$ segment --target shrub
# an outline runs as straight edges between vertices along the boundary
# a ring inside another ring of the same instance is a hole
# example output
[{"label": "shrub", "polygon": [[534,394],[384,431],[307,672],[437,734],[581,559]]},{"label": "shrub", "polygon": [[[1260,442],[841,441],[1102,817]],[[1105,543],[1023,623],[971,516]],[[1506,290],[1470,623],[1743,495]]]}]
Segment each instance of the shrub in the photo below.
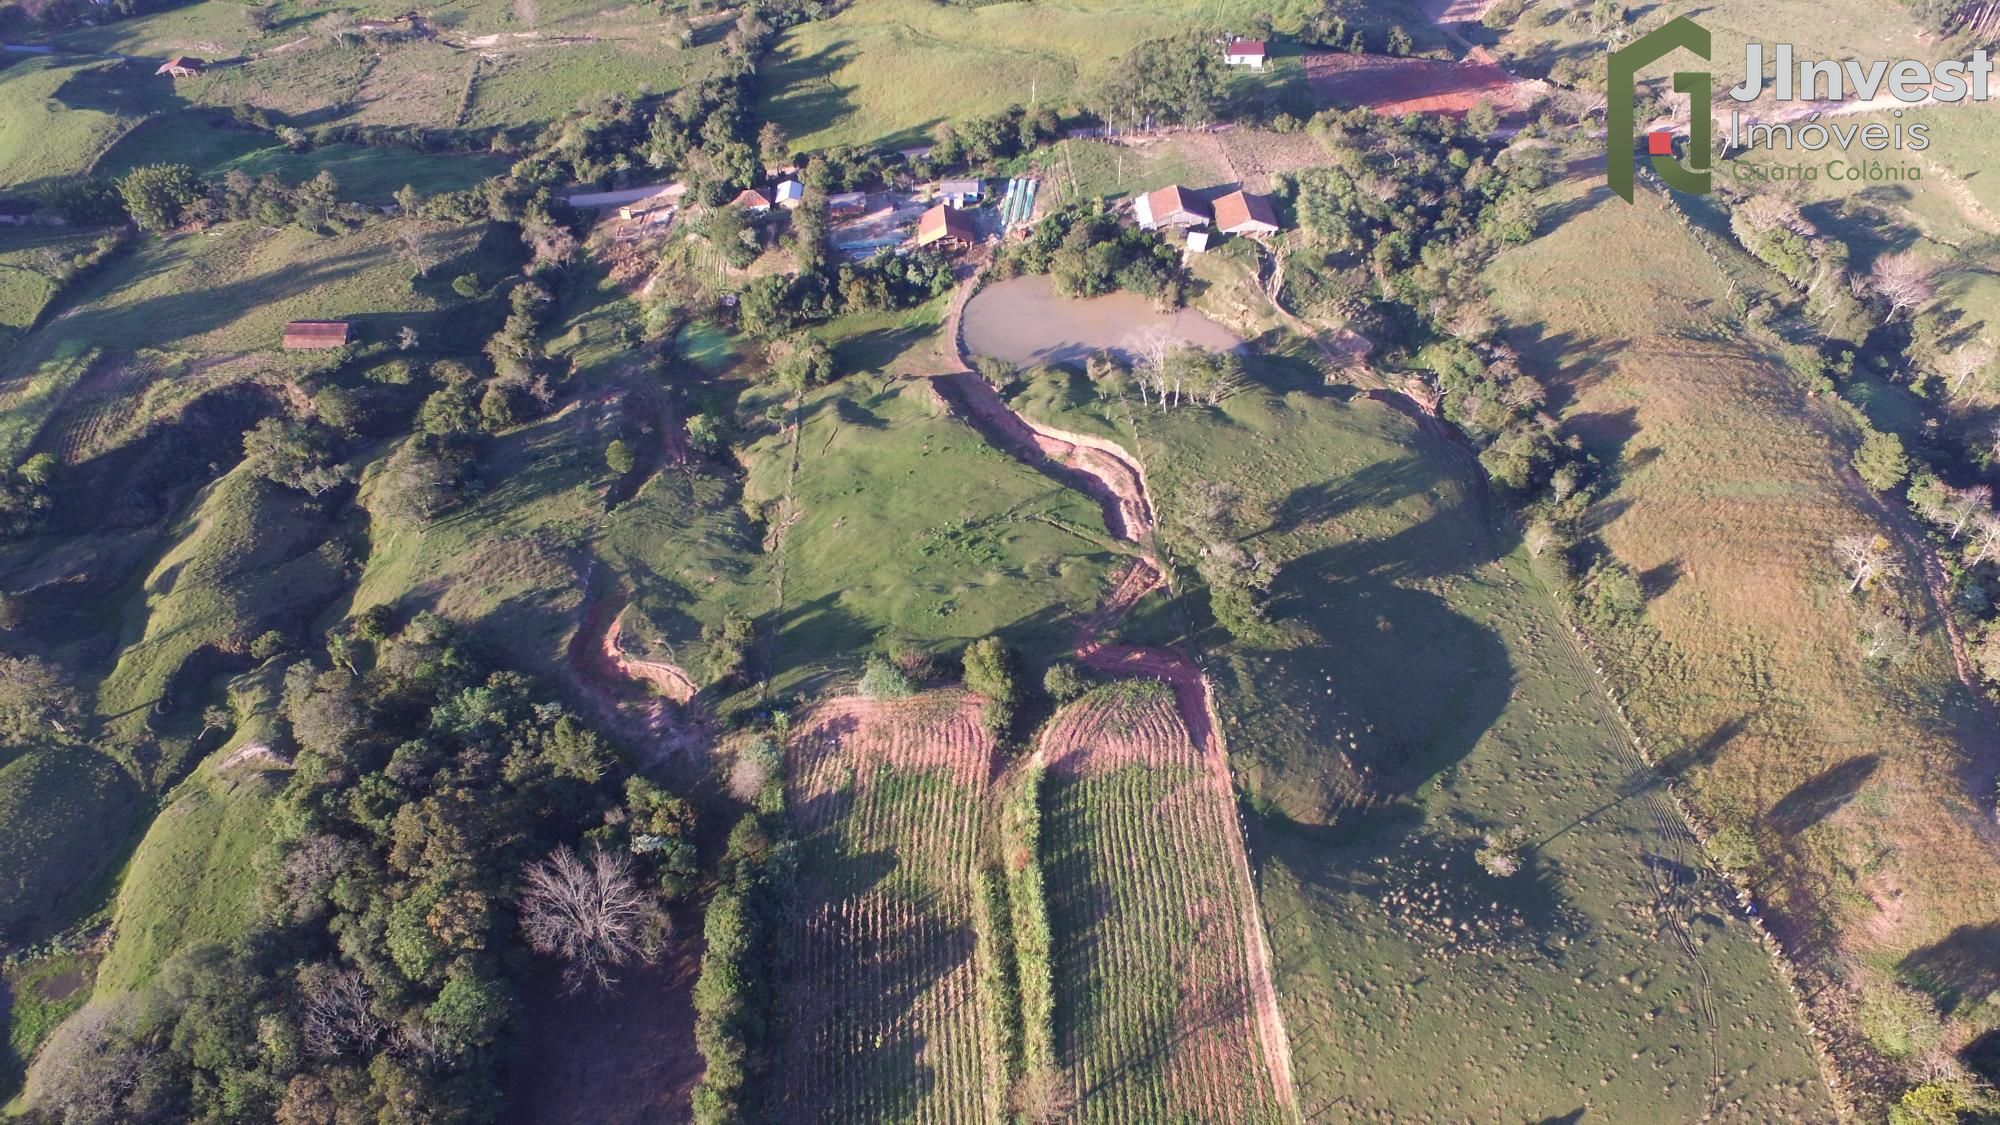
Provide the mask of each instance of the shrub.
[{"label": "shrub", "polygon": [[1088,684],[1074,663],[1067,661],[1057,661],[1044,672],[1043,689],[1052,698],[1059,702],[1068,702],[1081,696],[1088,689]]},{"label": "shrub", "polygon": [[636,458],[627,443],[620,439],[615,439],[607,446],[605,454],[605,465],[614,475],[623,476],[633,471],[636,465]]},{"label": "shrub", "polygon": [[870,655],[867,659],[865,669],[859,683],[860,694],[872,699],[902,699],[914,694],[915,689],[908,676],[889,659],[880,655]]},{"label": "shrub", "polygon": [[461,297],[468,299],[476,298],[481,290],[480,280],[475,273],[464,273],[453,279],[451,287],[454,292]]}]

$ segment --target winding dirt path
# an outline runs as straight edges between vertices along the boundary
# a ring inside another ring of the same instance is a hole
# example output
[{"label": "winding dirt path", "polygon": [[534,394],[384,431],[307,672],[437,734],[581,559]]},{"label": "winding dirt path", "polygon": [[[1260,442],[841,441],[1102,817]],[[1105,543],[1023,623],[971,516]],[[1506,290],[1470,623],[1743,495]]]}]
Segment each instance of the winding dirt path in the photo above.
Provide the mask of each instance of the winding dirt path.
[{"label": "winding dirt path", "polygon": [[567,654],[571,672],[607,726],[623,732],[648,755],[662,761],[697,755],[709,740],[701,721],[687,713],[699,687],[681,668],[668,662],[633,659],[625,654],[621,644],[623,604],[592,589],[590,571],[582,579],[586,599],[577,630],[572,637]]},{"label": "winding dirt path", "polygon": [[[1217,795],[1233,810],[1238,803],[1210,685],[1192,658],[1167,649],[1102,644],[1099,636],[1146,595],[1168,585],[1167,575],[1150,548],[1156,516],[1142,464],[1115,441],[1053,428],[1016,413],[981,375],[967,371],[933,378],[933,384],[949,407],[996,447],[1041,472],[1098,500],[1111,534],[1138,547],[1140,552],[1098,608],[1078,623],[1076,654],[1081,663],[1106,676],[1155,679],[1166,683],[1173,692],[1182,721],[1200,752]],[[1240,830],[1227,834],[1227,845],[1239,878],[1249,890],[1241,919],[1253,1016],[1261,1049],[1279,1103],[1295,1119],[1300,1119],[1289,1046],[1271,970],[1272,957],[1263,925],[1245,840]]]}]

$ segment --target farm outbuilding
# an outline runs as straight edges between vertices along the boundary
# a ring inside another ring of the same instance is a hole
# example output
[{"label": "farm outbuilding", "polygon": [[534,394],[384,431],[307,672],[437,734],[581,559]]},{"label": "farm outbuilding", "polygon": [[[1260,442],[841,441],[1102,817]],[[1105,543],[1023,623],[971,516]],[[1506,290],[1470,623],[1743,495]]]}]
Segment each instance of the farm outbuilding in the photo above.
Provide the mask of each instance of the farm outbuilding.
[{"label": "farm outbuilding", "polygon": [[1233,66],[1245,66],[1260,70],[1264,68],[1267,56],[1267,47],[1265,41],[1237,39],[1229,43],[1225,51],[1226,64]]},{"label": "farm outbuilding", "polygon": [[939,196],[954,207],[964,208],[977,203],[983,198],[983,181],[978,179],[946,179],[939,184]]},{"label": "farm outbuilding", "polygon": [[763,193],[754,189],[744,189],[732,202],[732,206],[737,206],[749,211],[761,213],[770,211],[772,207],[772,200]]},{"label": "farm outbuilding", "polygon": [[1215,200],[1214,212],[1217,229],[1226,234],[1263,234],[1274,233],[1282,229],[1267,197],[1238,190]]},{"label": "farm outbuilding", "polygon": [[970,246],[978,240],[970,217],[963,212],[946,204],[940,203],[924,213],[919,220],[917,232],[917,245],[921,247],[941,244]]},{"label": "farm outbuilding", "polygon": [[164,75],[173,78],[191,78],[201,73],[205,64],[203,59],[185,56],[177,56],[167,60],[156,71],[156,76]]},{"label": "farm outbuilding", "polygon": [[282,339],[283,348],[287,350],[325,350],[343,347],[349,342],[350,326],[347,322],[316,321],[294,321],[284,327]]},{"label": "farm outbuilding", "polygon": [[841,215],[858,213],[867,210],[867,194],[862,192],[831,193],[827,198],[827,203],[830,214]]},{"label": "farm outbuilding", "polygon": [[1199,196],[1178,185],[1170,185],[1141,196],[1134,202],[1135,215],[1141,227],[1148,230],[1163,227],[1187,227],[1207,225],[1211,221],[1210,208]]},{"label": "farm outbuilding", "polygon": [[789,210],[798,208],[804,201],[804,186],[796,180],[787,180],[777,184],[775,198],[777,205]]}]

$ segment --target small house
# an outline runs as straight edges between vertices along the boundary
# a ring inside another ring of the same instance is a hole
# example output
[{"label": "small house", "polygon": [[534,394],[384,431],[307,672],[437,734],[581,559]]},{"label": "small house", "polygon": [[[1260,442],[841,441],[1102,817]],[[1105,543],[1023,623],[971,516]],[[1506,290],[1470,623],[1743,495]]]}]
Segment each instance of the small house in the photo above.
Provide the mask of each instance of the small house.
[{"label": "small house", "polygon": [[756,213],[770,212],[772,206],[772,200],[763,193],[753,189],[745,189],[732,201],[732,205]]},{"label": "small house", "polygon": [[867,207],[867,194],[861,191],[830,194],[827,198],[829,213],[836,215],[848,215],[863,212]]},{"label": "small house", "polygon": [[1210,208],[1197,195],[1178,185],[1170,185],[1139,197],[1134,204],[1135,214],[1141,227],[1149,230],[1164,227],[1183,227],[1206,226],[1211,220]]},{"label": "small house", "polygon": [[924,212],[919,221],[917,233],[917,246],[924,247],[942,243],[947,245],[970,246],[978,241],[971,219],[962,211],[941,203]]},{"label": "small house", "polygon": [[1229,42],[1226,51],[1226,63],[1231,66],[1244,66],[1260,70],[1264,68],[1267,56],[1267,47],[1265,41],[1236,39]]},{"label": "small house", "polygon": [[789,210],[797,209],[804,202],[804,187],[798,180],[786,180],[777,185],[775,198],[777,205]]},{"label": "small house", "polygon": [[976,179],[945,179],[939,184],[939,194],[944,201],[955,207],[964,208],[977,204],[983,197],[983,181]]},{"label": "small house", "polygon": [[1248,193],[1239,189],[1216,200],[1213,207],[1216,226],[1220,232],[1230,234],[1264,234],[1275,233],[1281,229],[1268,197]]},{"label": "small house", "polygon": [[205,64],[202,59],[186,56],[175,56],[162,64],[156,71],[156,76],[164,75],[174,79],[191,78],[201,73]]},{"label": "small house", "polygon": [[350,325],[345,322],[297,321],[286,324],[283,331],[282,343],[284,350],[324,350],[342,348],[349,343]]}]

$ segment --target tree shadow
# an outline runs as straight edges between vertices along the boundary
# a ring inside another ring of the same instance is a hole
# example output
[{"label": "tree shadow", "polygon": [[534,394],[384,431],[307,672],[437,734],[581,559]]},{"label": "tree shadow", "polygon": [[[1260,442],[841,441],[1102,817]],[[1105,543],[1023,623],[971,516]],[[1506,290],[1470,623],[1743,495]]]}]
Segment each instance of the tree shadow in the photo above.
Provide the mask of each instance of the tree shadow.
[{"label": "tree shadow", "polygon": [[1681,745],[1660,756],[1655,767],[1664,776],[1681,777],[1693,770],[1711,765],[1728,745],[1748,727],[1748,715],[1726,721],[1698,741]]},{"label": "tree shadow", "polygon": [[1942,1011],[1949,1016],[1964,1004],[1979,1004],[2000,989],[2000,923],[1962,924],[1940,941],[1906,955],[1898,964],[1897,969],[1904,977],[1936,998]]},{"label": "tree shadow", "polygon": [[1880,757],[1871,753],[1852,758],[1826,769],[1799,785],[1774,805],[1765,818],[1766,825],[1782,836],[1793,836],[1820,822],[1847,804],[1880,766]]}]

